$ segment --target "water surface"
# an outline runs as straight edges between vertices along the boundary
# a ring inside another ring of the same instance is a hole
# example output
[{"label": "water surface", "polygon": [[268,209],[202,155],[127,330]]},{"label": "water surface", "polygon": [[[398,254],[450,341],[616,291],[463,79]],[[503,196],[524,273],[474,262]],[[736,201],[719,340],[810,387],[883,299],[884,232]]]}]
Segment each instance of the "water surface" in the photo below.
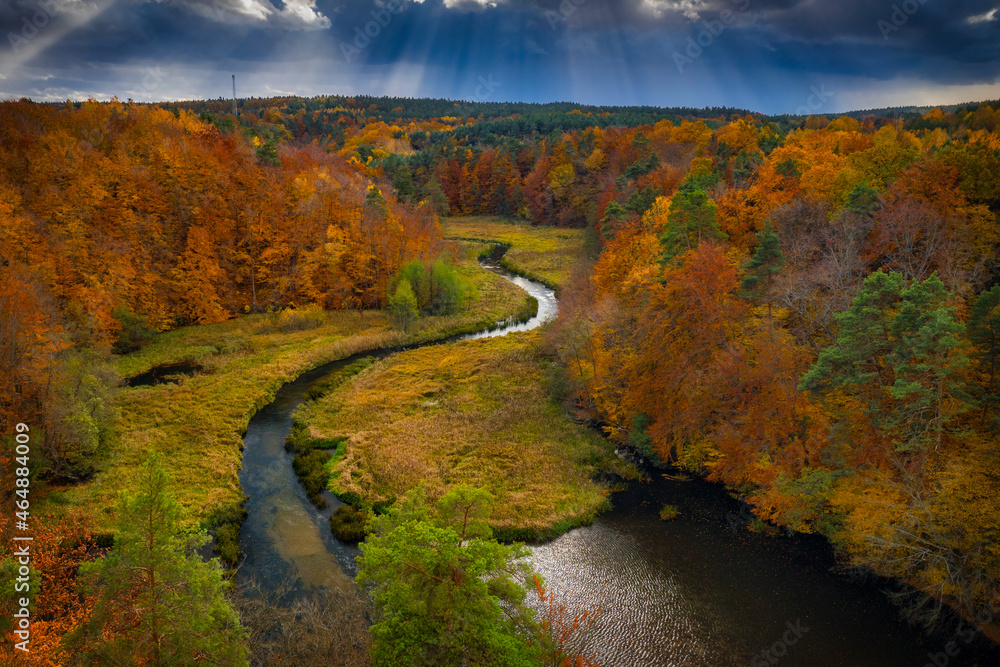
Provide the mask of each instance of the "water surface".
[{"label": "water surface", "polygon": [[[569,610],[599,609],[596,623],[580,636],[580,648],[607,667],[657,666],[714,667],[781,665],[791,667],[912,667],[956,665],[1000,666],[1000,654],[987,643],[965,646],[956,658],[943,654],[949,635],[929,637],[901,621],[876,581],[861,582],[837,573],[830,548],[822,538],[769,536],[746,531],[746,511],[720,487],[698,480],[669,482],[654,472],[654,480],[613,496],[613,510],[600,516],[592,526],[576,529],[548,543],[534,546],[531,561]],[[241,531],[241,545],[246,556],[238,576],[255,578],[266,586],[277,586],[285,577],[295,580],[302,593],[313,587],[347,587],[355,572],[356,546],[340,543],[331,534],[327,519],[340,502],[328,493],[329,509],[319,511],[309,502],[294,473],[284,440],[292,425],[291,415],[311,385],[355,360],[351,358],[321,367],[282,387],[274,401],[253,416],[246,434],[241,484],[248,495],[248,516]],[[529,322],[461,338],[472,339],[531,329],[555,316],[558,307],[553,290],[523,278],[504,275],[539,300],[539,313]],[[657,515],[664,502],[680,507],[681,517],[662,523]],[[496,258],[483,266],[501,273]]]}]

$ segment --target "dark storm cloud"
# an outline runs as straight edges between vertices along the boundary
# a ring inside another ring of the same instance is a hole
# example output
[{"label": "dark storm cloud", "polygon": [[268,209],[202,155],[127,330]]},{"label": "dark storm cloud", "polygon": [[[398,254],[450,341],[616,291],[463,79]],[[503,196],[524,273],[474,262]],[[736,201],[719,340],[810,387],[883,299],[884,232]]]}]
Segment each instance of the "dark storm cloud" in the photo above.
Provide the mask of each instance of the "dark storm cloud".
[{"label": "dark storm cloud", "polygon": [[[163,95],[217,95],[222,70],[244,71],[256,95],[279,89],[307,94],[356,91],[476,98],[488,88],[488,99],[573,100],[610,103],[729,104],[771,111],[797,108],[812,86],[828,80],[846,88],[907,80],[917,87],[995,84],[1000,78],[1000,0],[893,0],[889,1],[757,0],[337,0],[47,0],[57,10],[31,43],[1,44],[0,92],[4,95],[85,90],[98,95],[119,95],[151,66],[185,73],[154,89]],[[0,32],[16,36],[40,5],[35,0],[0,1]],[[704,32],[724,20],[724,30],[707,41]],[[688,51],[692,39],[709,45]],[[202,75],[213,90],[200,90]],[[690,52],[698,56],[678,65]],[[484,88],[482,80],[499,82]]]}]

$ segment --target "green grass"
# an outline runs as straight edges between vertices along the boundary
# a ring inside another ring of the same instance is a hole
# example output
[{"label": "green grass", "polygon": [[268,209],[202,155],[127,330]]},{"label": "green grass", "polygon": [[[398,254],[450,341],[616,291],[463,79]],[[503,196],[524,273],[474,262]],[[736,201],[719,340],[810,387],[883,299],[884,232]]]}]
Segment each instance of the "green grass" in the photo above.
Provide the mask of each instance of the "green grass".
[{"label": "green grass", "polygon": [[584,247],[583,230],[551,227],[538,227],[522,221],[491,217],[456,217],[445,219],[442,224],[446,238],[501,242],[511,247],[502,261],[503,266],[512,272],[542,283],[556,290],[567,284],[576,261],[582,255]]},{"label": "green grass", "polygon": [[459,269],[472,286],[467,308],[460,315],[421,318],[407,335],[393,329],[388,317],[382,312],[281,313],[249,316],[219,324],[187,327],[163,333],[144,349],[117,359],[115,364],[122,377],[132,376],[164,363],[193,359],[204,367],[203,371],[176,384],[119,389],[117,399],[122,412],[115,439],[103,468],[87,484],[59,489],[61,503],[38,508],[56,513],[67,507],[81,507],[92,517],[97,531],[110,527],[115,499],[121,489],[135,488],[136,469],[150,451],[160,452],[180,501],[192,518],[208,526],[232,523],[228,519],[239,515],[244,497],[238,479],[242,456],[242,436],[253,414],[273,399],[279,387],[309,369],[362,352],[435,339],[483,328],[513,315],[525,306],[525,293],[501,278],[478,267],[475,259],[484,247],[480,244],[461,244]]},{"label": "green grass", "polygon": [[295,417],[315,439],[346,439],[345,453],[332,466],[330,488],[345,501],[371,510],[390,503],[418,484],[425,483],[432,498],[456,485],[468,484],[489,490],[496,498],[491,523],[498,536],[507,539],[539,539],[590,521],[607,505],[607,489],[593,480],[596,470],[614,460],[611,445],[588,429],[567,420],[559,405],[546,394],[546,372],[553,362],[539,349],[537,333],[531,333],[424,348],[394,355],[373,365],[323,398],[303,405]]}]

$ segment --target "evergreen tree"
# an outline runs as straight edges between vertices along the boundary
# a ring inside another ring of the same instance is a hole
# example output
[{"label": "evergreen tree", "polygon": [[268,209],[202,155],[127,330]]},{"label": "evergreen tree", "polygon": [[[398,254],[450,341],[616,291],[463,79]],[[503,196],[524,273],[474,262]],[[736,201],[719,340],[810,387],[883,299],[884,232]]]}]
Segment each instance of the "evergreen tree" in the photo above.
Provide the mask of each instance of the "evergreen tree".
[{"label": "evergreen tree", "polygon": [[887,424],[900,436],[900,449],[924,448],[932,442],[939,447],[946,427],[966,406],[963,371],[968,365],[968,359],[962,349],[961,337],[966,328],[954,320],[954,308],[948,303],[950,296],[936,273],[925,280],[914,284],[902,292],[900,310],[893,320],[891,332],[896,344],[890,358],[894,379],[890,392],[899,407],[888,416]]},{"label": "evergreen tree", "polygon": [[605,209],[605,213],[601,220],[601,232],[606,240],[613,239],[616,233],[616,225],[626,218],[629,213],[621,205],[616,202],[610,202]]},{"label": "evergreen tree", "polygon": [[860,400],[872,424],[892,440],[899,451],[925,450],[932,441],[939,444],[950,423],[965,409],[968,397],[963,388],[963,370],[969,363],[963,351],[961,337],[964,327],[954,321],[954,308],[948,303],[950,296],[936,274],[907,288],[902,274],[880,272],[868,277],[849,310],[836,316],[840,330],[835,344],[823,350],[800,384],[803,389],[838,388]]},{"label": "evergreen tree", "polygon": [[380,190],[376,187],[370,187],[366,196],[366,207],[375,211],[383,217],[387,215],[388,205]]},{"label": "evergreen tree", "polygon": [[494,498],[487,491],[461,486],[446,493],[433,507],[428,504],[422,487],[417,488],[387,514],[373,520],[373,532],[361,546],[363,556],[358,558],[358,582],[371,586],[378,613],[377,621],[372,627],[372,664],[378,666],[412,665],[416,666],[503,665],[539,665],[543,644],[533,613],[525,604],[526,586],[532,576],[523,544],[503,545],[492,539],[488,523]]},{"label": "evergreen tree", "polygon": [[629,197],[626,203],[625,210],[631,213],[641,215],[649,209],[655,201],[659,193],[653,186],[648,186],[642,190],[632,193]]},{"label": "evergreen tree", "polygon": [[744,187],[756,173],[759,167],[763,164],[764,158],[763,154],[758,151],[741,151],[734,160],[733,171],[733,182],[735,187],[740,188]]},{"label": "evergreen tree", "polygon": [[667,228],[660,240],[664,251],[664,261],[670,261],[684,252],[694,249],[704,240],[714,239],[720,240],[728,237],[722,232],[716,220],[717,208],[704,189],[690,187],[679,190],[672,198],[668,214]]},{"label": "evergreen tree", "polygon": [[178,667],[203,664],[247,666],[244,629],[224,593],[226,586],[217,558],[205,563],[195,551],[209,540],[205,533],[186,531],[181,527],[181,509],[168,488],[168,479],[153,456],[141,468],[138,493],[123,494],[117,509],[115,547],[103,558],[81,566],[80,577],[99,596],[90,618],[67,639],[80,664],[97,666],[146,664],[156,667]]},{"label": "evergreen tree", "polygon": [[968,336],[974,347],[973,353],[977,369],[981,378],[981,387],[978,391],[980,404],[984,417],[997,413],[1000,402],[1000,284],[980,295],[973,307],[968,325]]},{"label": "evergreen tree", "polygon": [[450,204],[447,196],[443,191],[435,178],[431,178],[423,188],[423,197],[430,205],[435,212],[440,216],[447,216],[450,212]]},{"label": "evergreen tree", "polygon": [[392,183],[398,199],[402,201],[407,201],[412,199],[415,191],[412,175],[406,163],[400,165],[393,175]]},{"label": "evergreen tree", "polygon": [[[753,258],[742,267],[747,271],[741,283],[742,297],[758,302],[765,300],[770,292],[772,287],[774,278],[785,267],[785,257],[780,246],[780,240],[769,221],[762,231],[757,234],[758,246]],[[770,320],[771,314],[771,303],[768,299],[768,314]]]},{"label": "evergreen tree", "polygon": [[871,187],[867,181],[861,181],[849,195],[845,207],[849,211],[861,215],[872,215],[879,208],[878,192]]},{"label": "evergreen tree", "polygon": [[260,164],[270,166],[280,166],[280,162],[278,157],[275,138],[271,137],[259,146],[256,150],[257,157]]}]

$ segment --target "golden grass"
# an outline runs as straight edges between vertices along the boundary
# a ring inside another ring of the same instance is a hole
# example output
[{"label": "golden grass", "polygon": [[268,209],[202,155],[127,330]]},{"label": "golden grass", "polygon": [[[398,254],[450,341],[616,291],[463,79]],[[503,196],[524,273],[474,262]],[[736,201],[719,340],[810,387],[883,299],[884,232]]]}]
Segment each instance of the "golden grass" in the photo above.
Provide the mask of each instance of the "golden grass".
[{"label": "golden grass", "polygon": [[525,294],[500,277],[479,268],[474,259],[486,246],[462,243],[459,269],[473,286],[465,312],[454,316],[421,318],[407,335],[392,329],[389,319],[383,312],[335,312],[318,314],[316,327],[300,331],[283,331],[281,314],[247,316],[220,324],[186,327],[161,334],[144,350],[116,359],[116,367],[123,376],[133,376],[159,364],[191,359],[203,365],[205,370],[176,384],[120,389],[117,398],[122,411],[115,442],[100,472],[88,484],[60,489],[48,511],[59,512],[68,505],[82,506],[94,519],[98,530],[110,525],[115,497],[121,489],[134,488],[134,472],[148,451],[159,451],[171,477],[180,502],[199,520],[243,500],[238,478],[242,455],[242,434],[253,414],[273,399],[279,387],[309,369],[361,352],[445,337],[456,333],[473,331],[511,316],[524,304]]},{"label": "golden grass", "polygon": [[567,284],[574,265],[583,252],[584,246],[583,230],[563,228],[532,226],[524,221],[492,217],[452,217],[442,222],[446,238],[498,241],[512,247],[504,257],[504,264],[513,271],[557,289]]},{"label": "golden grass", "polygon": [[539,350],[538,334],[530,333],[424,348],[395,355],[377,363],[317,402],[305,404],[296,416],[316,438],[347,438],[345,453],[332,464],[331,489],[343,497],[365,505],[392,501],[423,481],[433,497],[460,483],[488,489],[496,498],[491,524],[500,537],[532,539],[557,533],[591,520],[606,503],[607,490],[593,480],[596,466],[611,457],[611,446],[591,431],[568,420],[546,393],[546,371],[553,362]]}]

